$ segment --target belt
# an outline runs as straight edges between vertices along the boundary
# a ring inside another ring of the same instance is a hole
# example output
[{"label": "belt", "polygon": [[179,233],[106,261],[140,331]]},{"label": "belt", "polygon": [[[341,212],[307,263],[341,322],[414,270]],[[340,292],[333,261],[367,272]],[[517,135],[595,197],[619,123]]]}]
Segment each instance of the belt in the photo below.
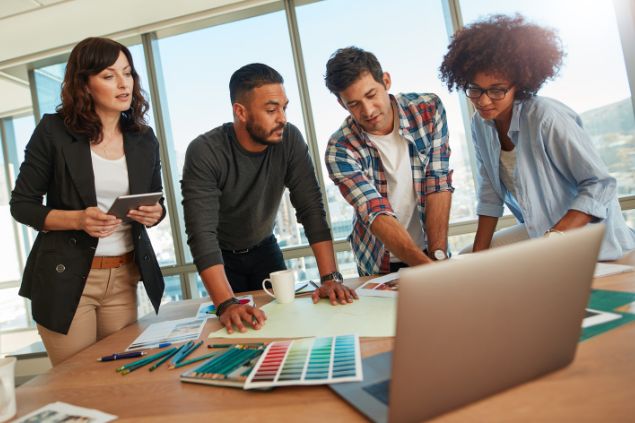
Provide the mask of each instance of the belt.
[{"label": "belt", "polygon": [[131,251],[123,255],[117,256],[95,256],[92,262],[91,269],[106,269],[117,268],[125,264],[132,262],[134,257],[134,251]]},{"label": "belt", "polygon": [[275,239],[273,234],[271,235],[262,240],[261,242],[255,245],[248,248],[231,250],[222,249],[223,252],[228,253],[239,255],[245,254],[258,248],[269,242],[273,239]]}]

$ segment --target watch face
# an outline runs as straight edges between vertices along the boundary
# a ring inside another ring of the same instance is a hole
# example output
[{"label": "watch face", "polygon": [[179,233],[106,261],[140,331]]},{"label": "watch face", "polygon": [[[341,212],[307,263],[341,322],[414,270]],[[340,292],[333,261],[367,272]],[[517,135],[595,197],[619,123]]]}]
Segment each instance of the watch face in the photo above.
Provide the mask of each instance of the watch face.
[{"label": "watch face", "polygon": [[435,250],[434,253],[434,257],[437,261],[444,260],[448,257],[447,256],[446,253],[442,250]]}]

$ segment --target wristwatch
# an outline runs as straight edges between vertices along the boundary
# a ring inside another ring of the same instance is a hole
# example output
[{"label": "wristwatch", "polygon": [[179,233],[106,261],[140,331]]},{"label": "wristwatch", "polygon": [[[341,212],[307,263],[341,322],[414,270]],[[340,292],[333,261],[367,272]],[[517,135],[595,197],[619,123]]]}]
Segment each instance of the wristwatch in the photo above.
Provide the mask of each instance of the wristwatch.
[{"label": "wristwatch", "polygon": [[433,251],[433,259],[436,261],[440,261],[445,260],[448,258],[446,253],[444,250],[438,249]]},{"label": "wristwatch", "polygon": [[553,228],[551,228],[545,232],[544,236],[546,237],[559,236],[564,235],[564,232],[557,230]]},{"label": "wristwatch", "polygon": [[343,277],[340,272],[337,271],[321,276],[320,280],[321,284],[322,284],[329,281],[333,281],[337,283],[343,283]]}]

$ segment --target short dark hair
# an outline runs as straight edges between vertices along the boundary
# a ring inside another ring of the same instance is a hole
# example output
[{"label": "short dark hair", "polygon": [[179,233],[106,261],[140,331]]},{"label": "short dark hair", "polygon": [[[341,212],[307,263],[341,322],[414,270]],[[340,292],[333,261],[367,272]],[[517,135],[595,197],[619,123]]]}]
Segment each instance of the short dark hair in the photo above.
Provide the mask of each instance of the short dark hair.
[{"label": "short dark hair", "polygon": [[242,67],[233,73],[230,79],[229,86],[231,103],[233,104],[246,93],[257,87],[268,84],[283,84],[284,80],[280,73],[271,67],[261,63],[252,63]]},{"label": "short dark hair", "polygon": [[129,63],[134,83],[130,109],[121,114],[120,125],[123,131],[141,132],[147,129],[145,115],[150,107],[140,86],[139,76],[134,66],[133,59],[129,49],[120,43],[107,38],[91,37],[83,40],[73,48],[67,63],[61,91],[61,103],[56,109],[64,119],[65,125],[73,131],[87,136],[91,142],[98,143],[102,141],[102,125],[101,120],[95,112],[93,100],[88,91],[88,78],[99,73],[109,66],[115,63],[120,53],[125,55]]},{"label": "short dark hair", "polygon": [[383,71],[380,63],[375,55],[360,48],[353,46],[339,49],[331,56],[326,65],[326,69],[325,82],[328,89],[339,98],[339,93],[346,89],[362,76],[366,72],[370,73],[375,81],[384,84],[383,79]]},{"label": "short dark hair", "polygon": [[498,74],[510,80],[516,87],[516,98],[523,99],[535,95],[546,80],[556,76],[560,68],[564,54],[561,42],[555,31],[527,22],[523,16],[518,14],[514,16],[494,15],[466,26],[454,35],[439,70],[441,79],[451,92],[452,88],[463,89],[481,72]]}]

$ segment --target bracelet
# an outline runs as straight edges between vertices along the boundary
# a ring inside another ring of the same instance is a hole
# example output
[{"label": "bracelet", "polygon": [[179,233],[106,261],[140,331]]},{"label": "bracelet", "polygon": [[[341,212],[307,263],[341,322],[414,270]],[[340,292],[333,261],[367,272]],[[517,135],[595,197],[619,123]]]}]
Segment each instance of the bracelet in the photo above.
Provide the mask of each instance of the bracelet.
[{"label": "bracelet", "polygon": [[217,307],[216,312],[217,317],[220,317],[225,310],[230,306],[236,304],[240,304],[240,302],[236,297],[232,297],[223,302]]}]

